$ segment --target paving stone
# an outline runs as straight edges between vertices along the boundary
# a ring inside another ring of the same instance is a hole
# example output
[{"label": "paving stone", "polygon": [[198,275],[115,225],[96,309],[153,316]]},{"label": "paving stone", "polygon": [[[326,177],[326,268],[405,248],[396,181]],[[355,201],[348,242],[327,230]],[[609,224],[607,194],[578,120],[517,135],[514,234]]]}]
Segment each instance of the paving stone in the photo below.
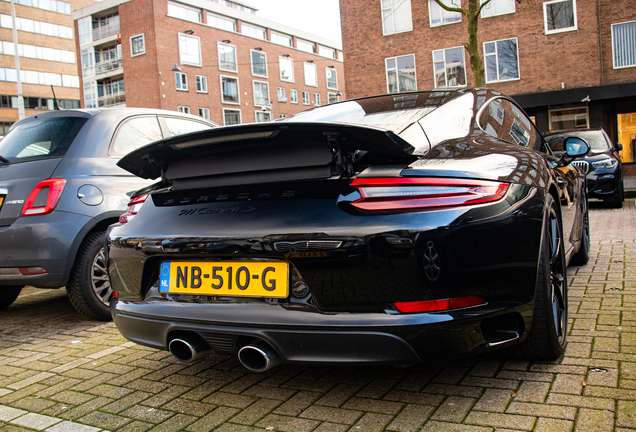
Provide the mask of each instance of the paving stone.
[{"label": "paving stone", "polygon": [[256,422],[275,409],[281,402],[277,400],[265,399],[260,399],[239,413],[231,419],[232,422],[247,425],[251,425]]},{"label": "paving stone", "polygon": [[503,413],[508,405],[512,397],[511,391],[498,389],[487,389],[474,406],[474,410],[486,411],[490,411]]},{"label": "paving stone", "polygon": [[265,429],[272,426],[276,431],[297,432],[308,432],[314,430],[319,423],[318,421],[292,417],[273,414],[269,414],[255,425]]},{"label": "paving stone", "polygon": [[291,398],[278,407],[273,413],[275,414],[296,416],[305,410],[315,402],[322,394],[318,392],[300,391]]},{"label": "paving stone", "polygon": [[114,415],[98,411],[96,411],[89,414],[78,419],[77,421],[81,423],[95,426],[99,428],[110,430],[114,430],[118,429],[131,422],[131,419],[126,417]]},{"label": "paving stone", "polygon": [[636,401],[618,401],[617,418],[617,426],[636,429]]},{"label": "paving stone", "polygon": [[365,412],[350,409],[346,409],[321,406],[311,406],[304,411],[300,416],[302,418],[324,421],[329,421],[335,423],[349,424],[350,425],[355,423]]},{"label": "paving stone", "polygon": [[120,413],[121,416],[127,417],[146,422],[156,424],[160,423],[175,415],[173,412],[143,405],[136,405]]},{"label": "paving stone", "polygon": [[46,432],[100,432],[102,429],[99,428],[72,422],[68,421],[63,421],[46,429]]},{"label": "paving stone", "polygon": [[14,419],[24,415],[29,412],[22,410],[2,405],[0,405],[0,421],[8,422]]},{"label": "paving stone", "polygon": [[569,432],[573,430],[574,423],[573,421],[557,419],[549,418],[539,418],[536,426],[534,430],[536,432]]},{"label": "paving stone", "polygon": [[152,432],[171,432],[182,431],[188,426],[196,421],[197,417],[181,414],[172,417],[165,421],[163,421],[158,425],[149,430]]},{"label": "paving stone", "polygon": [[239,408],[219,407],[210,413],[204,416],[186,428],[188,431],[195,432],[205,432],[213,430],[218,426],[224,423],[239,412]]},{"label": "paving stone", "polygon": [[604,411],[581,408],[579,412],[575,426],[575,431],[586,432],[594,432],[609,431],[613,429],[614,425],[614,412],[608,411]]},{"label": "paving stone", "polygon": [[404,404],[398,402],[386,401],[371,399],[354,397],[345,403],[341,408],[377,413],[393,415],[397,414],[404,406]]},{"label": "paving stone", "polygon": [[576,408],[563,406],[520,402],[512,402],[506,411],[506,413],[545,417],[557,418],[569,420],[574,420],[576,412]]},{"label": "paving stone", "polygon": [[528,416],[511,414],[503,414],[472,411],[468,415],[463,423],[484,426],[490,426],[498,428],[506,428],[531,431],[535,425],[536,418],[532,416]]},{"label": "paving stone", "polygon": [[452,423],[442,422],[432,420],[427,422],[421,430],[423,432],[489,432],[495,430],[490,427],[477,426],[462,424],[456,424]]},{"label": "paving stone", "polygon": [[370,413],[366,413],[354,426],[352,426],[350,430],[353,431],[359,430],[365,432],[384,431],[389,422],[391,421],[392,417],[388,415]]},{"label": "paving stone", "polygon": [[433,412],[435,408],[430,406],[414,405],[411,404],[404,407],[404,408],[392,421],[386,429],[390,431],[395,431],[406,432],[419,430],[419,428],[430,416]]}]

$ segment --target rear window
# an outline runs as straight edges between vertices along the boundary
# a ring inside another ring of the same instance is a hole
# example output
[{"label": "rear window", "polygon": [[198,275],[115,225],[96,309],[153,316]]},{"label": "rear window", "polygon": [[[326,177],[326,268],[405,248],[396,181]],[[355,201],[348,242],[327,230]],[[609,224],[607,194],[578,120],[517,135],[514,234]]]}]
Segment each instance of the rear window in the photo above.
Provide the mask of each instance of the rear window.
[{"label": "rear window", "polygon": [[55,157],[63,157],[66,153],[75,138],[87,120],[87,118],[77,117],[55,117],[34,120],[15,127],[5,138],[0,141],[0,155],[11,162],[17,162],[50,158]]}]

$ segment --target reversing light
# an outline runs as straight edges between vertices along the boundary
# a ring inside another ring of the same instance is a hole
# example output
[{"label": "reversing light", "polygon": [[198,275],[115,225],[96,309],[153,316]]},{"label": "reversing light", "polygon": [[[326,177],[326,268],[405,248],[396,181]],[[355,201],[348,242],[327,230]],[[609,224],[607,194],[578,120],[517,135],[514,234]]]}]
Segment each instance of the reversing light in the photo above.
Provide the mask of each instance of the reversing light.
[{"label": "reversing light", "polygon": [[470,307],[484,305],[488,303],[485,300],[477,296],[468,296],[464,297],[442,299],[421,301],[405,302],[398,302],[394,303],[397,310],[402,313],[417,313],[428,312],[445,311]]},{"label": "reversing light", "polygon": [[128,211],[120,216],[119,221],[122,225],[130,221],[136,215],[143,204],[148,197],[147,193],[146,195],[142,195],[131,199],[128,204]]},{"label": "reversing light", "polygon": [[351,186],[358,190],[362,197],[350,204],[360,210],[370,212],[391,212],[412,211],[487,203],[497,201],[504,197],[510,184],[504,182],[467,179],[443,178],[400,177],[402,178],[360,178],[352,180]]},{"label": "reversing light", "polygon": [[[43,181],[36,185],[29,195],[22,209],[21,216],[29,216],[44,215],[52,212],[58,203],[65,186],[67,180],[60,178],[51,178]],[[43,193],[47,193],[45,204],[36,206],[34,205],[41,192]],[[43,190],[48,189],[48,191]]]}]

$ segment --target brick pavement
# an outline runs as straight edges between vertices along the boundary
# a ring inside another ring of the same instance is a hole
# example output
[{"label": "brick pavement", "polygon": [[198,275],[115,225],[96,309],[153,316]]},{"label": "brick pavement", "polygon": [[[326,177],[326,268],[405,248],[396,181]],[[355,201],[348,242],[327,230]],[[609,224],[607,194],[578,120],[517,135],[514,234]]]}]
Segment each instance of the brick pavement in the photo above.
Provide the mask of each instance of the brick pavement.
[{"label": "brick pavement", "polygon": [[180,364],[167,353],[138,346],[124,340],[112,324],[89,321],[76,314],[62,291],[25,289],[16,303],[0,315],[0,430],[42,430],[59,432],[136,431],[289,431],[293,432],[362,431],[636,431],[636,209],[631,198],[623,210],[607,210],[594,205],[591,213],[592,259],[587,266],[570,268],[570,335],[565,357],[559,362],[511,361],[492,356],[404,368],[357,368],[279,367],[264,374],[249,373],[233,358],[214,356],[191,365]]}]

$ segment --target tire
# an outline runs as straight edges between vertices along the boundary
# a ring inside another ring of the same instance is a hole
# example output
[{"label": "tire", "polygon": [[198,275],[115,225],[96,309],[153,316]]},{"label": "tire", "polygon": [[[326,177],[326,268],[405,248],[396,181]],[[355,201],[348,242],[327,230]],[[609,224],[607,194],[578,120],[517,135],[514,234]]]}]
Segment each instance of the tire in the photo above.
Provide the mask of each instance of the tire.
[{"label": "tire", "polygon": [[623,207],[624,197],[624,188],[623,181],[621,181],[618,188],[616,196],[610,201],[609,202],[609,207],[612,208],[621,208]]},{"label": "tire", "polygon": [[17,298],[21,292],[22,286],[0,286],[0,311],[1,311],[9,307]]},{"label": "tire", "polygon": [[82,314],[91,319],[103,321],[108,321],[112,319],[109,304],[112,297],[112,290],[107,272],[103,238],[106,232],[100,231],[89,234],[82,243],[78,252],[67,287],[67,295],[75,309]]},{"label": "tire", "polygon": [[588,208],[587,195],[584,198],[583,224],[581,236],[581,244],[580,248],[575,255],[574,254],[570,264],[580,266],[585,265],[589,262],[590,240],[589,217],[589,212]]},{"label": "tire", "polygon": [[567,291],[567,275],[561,221],[559,215],[557,205],[552,197],[548,196],[548,209],[545,220],[543,239],[542,243],[531,328],[526,338],[518,347],[519,355],[528,360],[553,360],[559,358],[563,353],[566,345],[568,300]]}]

